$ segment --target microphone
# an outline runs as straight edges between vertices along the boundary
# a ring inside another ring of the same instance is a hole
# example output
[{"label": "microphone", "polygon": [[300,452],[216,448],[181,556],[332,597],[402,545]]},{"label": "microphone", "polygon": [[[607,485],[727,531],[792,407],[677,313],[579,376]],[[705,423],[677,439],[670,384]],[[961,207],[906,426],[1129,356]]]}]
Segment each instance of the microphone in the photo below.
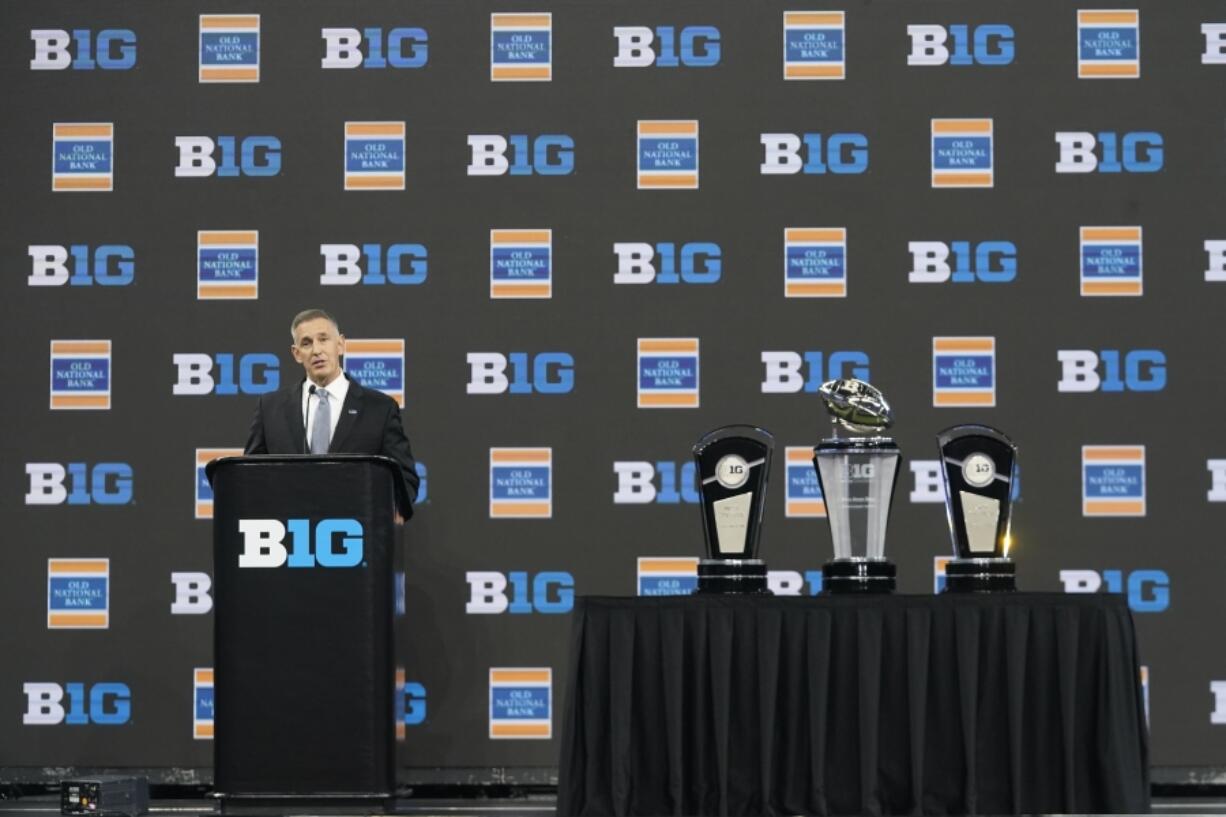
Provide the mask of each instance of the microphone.
[{"label": "microphone", "polygon": [[304,454],[310,454],[309,446],[310,434],[310,428],[309,424],[310,416],[310,406],[311,404],[310,397],[315,395],[317,388],[314,384],[311,384],[308,391],[309,393],[304,424]]}]

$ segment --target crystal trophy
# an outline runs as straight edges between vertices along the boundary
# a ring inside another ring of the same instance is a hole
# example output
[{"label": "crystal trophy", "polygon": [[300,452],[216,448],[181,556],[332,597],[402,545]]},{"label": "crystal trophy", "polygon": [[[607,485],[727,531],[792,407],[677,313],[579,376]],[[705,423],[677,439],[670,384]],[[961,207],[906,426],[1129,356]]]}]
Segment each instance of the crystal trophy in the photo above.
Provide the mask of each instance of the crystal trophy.
[{"label": "crystal trophy", "polygon": [[1016,458],[1016,445],[999,430],[983,425],[961,425],[944,430],[937,435],[946,495],[945,501],[955,557],[946,563],[946,592],[980,592],[1011,591],[1015,589],[1015,562],[1009,558],[1012,480]]},{"label": "crystal trophy", "polygon": [[[892,412],[880,391],[862,380],[848,379],[826,382],[818,390],[832,418],[835,436],[822,440],[814,450],[814,462],[826,507],[833,542],[834,558],[823,566],[823,587],[832,592],[890,593],[895,589],[896,568],[884,555],[886,529],[901,456],[894,439],[881,435],[893,422]],[[841,431],[851,432],[854,436],[840,436]]]},{"label": "crystal trophy", "polygon": [[767,593],[767,567],[758,555],[765,495],[774,444],[774,436],[762,429],[747,425],[732,425],[717,429],[703,436],[693,447],[707,549],[707,558],[701,559],[698,568],[698,593]]}]

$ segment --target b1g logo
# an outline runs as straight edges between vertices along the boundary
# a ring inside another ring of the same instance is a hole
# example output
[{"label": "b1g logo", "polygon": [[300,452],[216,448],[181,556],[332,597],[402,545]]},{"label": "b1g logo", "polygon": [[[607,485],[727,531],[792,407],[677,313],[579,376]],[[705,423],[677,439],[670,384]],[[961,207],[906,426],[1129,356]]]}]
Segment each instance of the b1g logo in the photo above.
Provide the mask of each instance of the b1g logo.
[{"label": "b1g logo", "polygon": [[907,279],[911,283],[975,283],[1007,283],[1015,280],[1017,273],[1017,249],[1015,243],[1008,241],[984,241],[976,243],[968,241],[908,241],[908,250],[912,259],[912,267]]},{"label": "b1g logo", "polygon": [[572,392],[574,387],[574,358],[567,352],[543,352],[533,355],[523,352],[512,352],[506,355],[496,352],[471,352],[466,355],[470,378],[466,388],[466,394],[564,394]]},{"label": "b1g logo", "polygon": [[933,406],[938,407],[991,407],[996,405],[996,353],[994,337],[933,337]]},{"label": "b1g logo", "polygon": [[128,684],[119,682],[99,682],[91,684],[80,682],[59,683],[53,682],[27,682],[22,684],[27,704],[22,721],[24,725],[50,726],[59,725],[121,725],[130,722],[132,696]]},{"label": "b1g logo", "polygon": [[1144,392],[1164,391],[1166,384],[1166,355],[1159,350],[1152,349],[1126,350],[1057,350],[1057,357],[1061,367],[1061,377],[1057,386],[1059,393],[1117,392],[1127,391]]},{"label": "b1g logo", "polygon": [[1084,516],[1146,516],[1146,467],[1144,446],[1088,446],[1082,446],[1082,508]]},{"label": "b1g logo", "polygon": [[906,64],[913,66],[968,66],[976,64],[986,66],[1000,66],[1012,64],[1014,57],[1014,29],[1008,24],[985,24],[972,27],[965,24],[942,25],[916,24],[907,26],[907,34],[911,41],[911,48]]},{"label": "b1g logo", "polygon": [[636,165],[637,189],[699,189],[699,124],[697,120],[672,121],[658,120],[638,120],[637,125]]},{"label": "b1g logo", "polygon": [[111,406],[112,382],[111,340],[52,340],[50,344],[50,408],[57,410],[109,410]]},{"label": "b1g logo", "polygon": [[821,594],[823,587],[823,575],[821,570],[807,570],[802,572],[789,570],[769,570],[767,576],[767,583],[769,591],[775,596],[815,596]]},{"label": "b1g logo", "polygon": [[811,297],[845,297],[847,293],[847,245],[846,228],[785,228],[784,260],[785,264],[784,293],[786,298]]},{"label": "b1g logo", "polygon": [[1077,15],[1077,40],[1078,78],[1100,79],[1127,78],[1138,78],[1140,74],[1139,51],[1140,30],[1139,25],[1139,12],[1135,10],[1078,10]]},{"label": "b1g logo", "polygon": [[335,27],[321,29],[321,35],[324,41],[325,54],[321,61],[321,69],[380,69],[390,67],[399,69],[420,68],[426,65],[428,57],[428,34],[424,29],[416,27],[401,27],[393,28],[385,34],[381,27],[368,27],[363,29]]},{"label": "b1g logo", "polygon": [[562,571],[543,571],[533,575],[523,571],[512,571],[508,573],[485,571],[467,571],[466,578],[470,593],[465,609],[466,614],[560,614],[572,611],[574,598],[574,579],[570,573]]},{"label": "b1g logo", "polygon": [[552,297],[552,229],[496,229],[490,231],[490,298],[495,299],[547,299]]},{"label": "b1g logo", "polygon": [[[243,176],[252,177],[271,177],[279,174],[281,167],[281,143],[278,137],[265,135],[241,137],[223,135],[215,138],[207,136],[175,136],[175,145],[179,152],[179,159],[174,176],[182,178],[202,178],[214,176],[228,178]],[[220,161],[213,156],[220,149]]]},{"label": "b1g logo", "polygon": [[865,352],[848,350],[825,353],[821,351],[763,351],[760,356],[765,369],[760,392],[779,394],[816,393],[823,382],[851,377],[862,380],[870,380],[870,358]]},{"label": "b1g logo", "polygon": [[697,579],[698,557],[638,557],[637,562],[637,596],[670,596],[691,594],[697,589]]},{"label": "b1g logo", "polygon": [[171,572],[171,582],[174,587],[174,598],[170,609],[171,615],[201,615],[209,613],[213,606],[211,592],[212,580],[208,573],[191,571]]},{"label": "b1g logo", "polygon": [[645,242],[618,242],[613,245],[613,251],[617,258],[617,270],[613,278],[614,284],[713,284],[719,282],[722,272],[722,251],[719,244],[704,242],[677,243],[673,242],[659,242],[653,245]]},{"label": "b1g logo", "polygon": [[99,245],[92,250],[87,244],[65,245],[28,245],[28,252],[32,265],[27,282],[29,286],[91,286],[96,283],[101,286],[127,286],[133,282],[135,255],[131,246],[116,244]]},{"label": "b1g logo", "polygon": [[177,376],[171,392],[176,396],[187,396],[261,394],[275,391],[279,386],[279,359],[273,353],[252,353],[237,355],[230,353],[175,353],[172,357]]},{"label": "b1g logo", "polygon": [[1127,594],[1129,607],[1134,611],[1145,613],[1166,611],[1170,603],[1170,580],[1168,574],[1161,570],[1134,570],[1130,572],[1118,570],[1079,570],[1060,570],[1060,579],[1066,593],[1094,593],[1102,591]]},{"label": "b1g logo", "polygon": [[527,134],[498,135],[494,134],[469,134],[467,140],[471,156],[467,171],[468,176],[538,175],[545,176],[570,175],[574,170],[574,158],[575,144],[573,138],[565,134],[543,134],[535,137]]},{"label": "b1g logo", "polygon": [[[944,504],[946,496],[942,464],[937,460],[910,460],[909,465],[912,474],[913,486],[909,496],[909,501],[914,504]],[[1016,503],[1022,501],[1021,480],[1021,467],[1015,462],[1010,482],[1010,500]]]},{"label": "b1g logo", "polygon": [[[291,568],[349,568],[361,565],[364,554],[363,528],[359,520],[348,518],[330,518],[313,523],[310,519],[239,519],[237,527],[243,538],[243,549],[238,558],[238,568],[278,568],[284,566]],[[292,538],[288,549],[285,544],[287,533]]]},{"label": "b1g logo", "polygon": [[320,252],[324,261],[324,270],[320,277],[320,285],[327,286],[384,285],[419,285],[425,283],[428,275],[428,250],[424,245],[413,243],[392,244],[387,246],[372,243],[363,245],[345,244],[320,244]]},{"label": "b1g logo", "polygon": [[1219,65],[1226,64],[1226,23],[1206,23],[1201,25],[1200,29],[1205,41],[1205,47],[1201,57],[1202,64],[1210,64]]},{"label": "b1g logo", "polygon": [[194,668],[193,673],[193,740],[210,740],[214,738],[215,719],[214,696],[214,672],[212,668]]},{"label": "b1g logo", "polygon": [[991,188],[994,184],[994,121],[989,119],[931,119],[931,183],[933,188]]},{"label": "b1g logo", "polygon": [[137,36],[130,29],[102,29],[95,34],[89,29],[74,29],[70,31],[59,29],[34,29],[29,32],[34,46],[34,54],[29,66],[31,70],[128,70],[136,65]]},{"label": "b1g logo", "polygon": [[699,501],[694,462],[688,461],[679,464],[671,461],[660,461],[653,463],[646,461],[617,461],[612,464],[617,481],[617,486],[613,495],[613,504],[695,504]]},{"label": "b1g logo", "polygon": [[216,299],[258,299],[259,236],[258,231],[203,231],[198,231],[197,260],[197,300]]},{"label": "b1g logo", "polygon": [[1057,174],[1114,173],[1126,172],[1135,173],[1149,173],[1161,171],[1164,164],[1163,136],[1156,132],[1128,132],[1121,135],[1113,132],[1056,132],[1055,139],[1059,149],[1059,155],[1055,168]]},{"label": "b1g logo", "polygon": [[489,510],[491,518],[550,518],[552,514],[552,448],[491,448],[489,454]]},{"label": "b1g logo", "polygon": [[490,668],[489,673],[489,739],[548,739],[552,737],[552,668]]},{"label": "b1g logo", "polygon": [[1226,502],[1226,459],[1210,459],[1206,461],[1206,466],[1211,476],[1211,484],[1207,496],[1208,502]]},{"label": "b1g logo", "polygon": [[644,26],[615,26],[613,32],[618,49],[613,61],[614,67],[625,68],[657,67],[668,68],[681,66],[694,67],[711,67],[719,64],[721,54],[719,29],[713,26],[700,25],[681,27],[680,32],[673,26],[658,26],[651,28]]},{"label": "b1g logo", "polygon": [[382,392],[396,401],[400,409],[405,407],[405,339],[366,339],[348,338],[345,345],[344,370],[363,386]]},{"label": "b1g logo", "polygon": [[552,81],[552,13],[541,13],[501,13],[491,14],[491,81]]},{"label": "b1g logo", "polygon": [[1208,262],[1204,277],[1205,282],[1226,282],[1226,240],[1206,240],[1203,245],[1205,251],[1208,257]]},{"label": "b1g logo", "polygon": [[210,14],[199,16],[199,41],[198,82],[203,83],[252,83],[260,81],[260,14]]},{"label": "b1g logo", "polygon": [[784,15],[784,27],[783,56],[785,80],[840,80],[845,78],[846,72],[845,50],[845,14],[841,11],[824,12],[820,11],[786,11]]},{"label": "b1g logo", "polygon": [[206,466],[214,460],[226,457],[235,457],[244,455],[243,449],[233,448],[196,448],[195,453],[194,481],[195,485],[195,519],[213,519],[213,490],[206,474]]},{"label": "b1g logo", "polygon": [[1143,290],[1142,227],[1080,227],[1080,292],[1081,296],[1142,296]]},{"label": "b1g logo", "polygon": [[25,469],[28,480],[28,488],[25,500],[26,505],[122,505],[132,502],[133,470],[129,464],[117,462],[103,462],[91,465],[86,463],[26,463]]},{"label": "b1g logo", "polygon": [[114,127],[113,123],[53,123],[53,168],[52,191],[57,192],[110,192],[114,185]]},{"label": "b1g logo", "polygon": [[406,735],[406,726],[423,724],[427,716],[427,691],[424,685],[418,682],[408,681],[405,669],[398,666],[395,671],[395,701],[394,714],[396,740],[403,740]]},{"label": "b1g logo", "polygon": [[344,190],[404,190],[406,169],[406,126],[403,122],[345,122],[344,127]]},{"label": "b1g logo", "polygon": [[697,408],[700,402],[699,357],[699,340],[695,338],[667,338],[645,339],[640,338],[637,342],[637,408]]},{"label": "b1g logo", "polygon": [[869,143],[866,135],[859,133],[834,133],[827,135],[820,133],[761,133],[760,140],[763,150],[763,158],[760,168],[761,175],[783,175],[864,174],[869,166]]},{"label": "b1g logo", "polygon": [[48,564],[47,629],[106,629],[109,625],[109,559],[87,558],[80,559],[50,558]]}]

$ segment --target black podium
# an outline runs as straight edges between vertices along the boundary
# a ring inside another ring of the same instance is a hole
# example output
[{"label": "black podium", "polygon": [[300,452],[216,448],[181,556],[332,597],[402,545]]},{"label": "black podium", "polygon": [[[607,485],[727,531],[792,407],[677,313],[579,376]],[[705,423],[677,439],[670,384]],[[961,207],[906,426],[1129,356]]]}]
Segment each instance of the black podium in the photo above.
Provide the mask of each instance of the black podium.
[{"label": "black podium", "polygon": [[322,801],[334,803],[391,797],[395,787],[396,708],[394,637],[403,525],[397,510],[406,499],[397,464],[384,457],[357,455],[263,456],[219,459],[206,468],[214,490],[215,708],[215,791],[225,805]]}]

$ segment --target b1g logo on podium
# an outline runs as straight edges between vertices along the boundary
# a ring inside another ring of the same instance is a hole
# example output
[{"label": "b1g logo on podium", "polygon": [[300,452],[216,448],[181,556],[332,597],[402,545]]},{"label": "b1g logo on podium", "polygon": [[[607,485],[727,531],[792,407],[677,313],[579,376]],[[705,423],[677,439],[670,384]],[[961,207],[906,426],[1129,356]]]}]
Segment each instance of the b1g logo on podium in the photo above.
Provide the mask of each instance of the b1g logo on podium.
[{"label": "b1g logo on podium", "polygon": [[552,668],[489,668],[489,739],[550,739],[552,735]]},{"label": "b1g logo on podium", "polygon": [[107,629],[109,625],[109,559],[76,559],[50,558],[48,564],[47,629]]},{"label": "b1g logo on podium", "polygon": [[637,596],[671,596],[692,594],[697,588],[698,557],[638,557],[637,562]]},{"label": "b1g logo on podium", "polygon": [[490,231],[490,298],[495,299],[547,299],[552,297],[552,229],[495,229]]},{"label": "b1g logo on podium", "polygon": [[786,228],[785,233],[785,298],[811,297],[847,297],[847,245],[845,228]]},{"label": "b1g logo on podium", "polygon": [[1078,10],[1077,15],[1077,36],[1078,78],[1104,79],[1121,78],[1138,78],[1140,74],[1139,51],[1140,28],[1138,10]]},{"label": "b1g logo on podium", "polygon": [[405,190],[406,131],[405,122],[346,122],[344,126],[344,190]]},{"label": "b1g logo on podium", "polygon": [[193,740],[212,740],[214,736],[215,717],[214,706],[214,670],[210,668],[195,668],[193,672]]},{"label": "b1g logo on podium", "polygon": [[344,370],[354,377],[362,386],[382,392],[395,400],[400,408],[405,408],[405,339],[351,339],[345,341]]},{"label": "b1g logo on podium", "polygon": [[203,230],[197,232],[197,300],[222,299],[258,299],[259,236],[258,231],[221,231]]},{"label": "b1g logo on podium", "polygon": [[699,124],[697,120],[677,121],[648,121],[640,120],[637,124],[637,189],[697,189],[699,185]]},{"label": "b1g logo on podium", "polygon": [[[73,287],[98,285],[111,287],[129,285],[133,282],[135,256],[133,248],[128,245],[101,245],[93,249],[91,266],[91,248],[85,244],[67,245],[28,245],[28,254],[32,261],[31,271],[27,280],[28,286],[53,287],[68,285]],[[72,260],[72,271],[68,270],[70,256]]]},{"label": "b1g logo on podium", "polygon": [[813,446],[787,446],[785,450],[785,516],[789,518],[825,518],[827,514],[824,498],[813,462]]},{"label": "b1g logo on podium", "polygon": [[199,44],[198,79],[200,83],[254,83],[260,80],[260,14],[215,14],[199,16]]},{"label": "b1g logo on podium", "polygon": [[[361,565],[364,554],[364,531],[360,521],[350,518],[332,518],[313,521],[309,519],[297,518],[283,521],[276,519],[238,519],[238,530],[243,539],[243,549],[238,558],[238,568],[312,568],[318,566],[326,568],[349,568]],[[291,540],[289,550],[285,544],[287,532]]]},{"label": "b1g logo on podium", "polygon": [[491,81],[550,81],[552,77],[552,13],[496,13],[491,15]]},{"label": "b1g logo on podium", "polygon": [[1082,446],[1082,516],[1146,516],[1146,467],[1144,446]]},{"label": "b1g logo on podium", "polygon": [[1142,229],[1138,227],[1081,227],[1080,232],[1080,295],[1085,296],[1139,296],[1143,295]]},{"label": "b1g logo on podium", "polygon": [[34,55],[29,64],[30,70],[95,70],[128,70],[136,65],[137,36],[130,29],[101,29],[96,35],[89,29],[74,29],[70,32],[62,29],[32,29],[29,34],[34,46]]},{"label": "b1g logo on podium", "polygon": [[111,340],[51,340],[50,345],[50,408],[73,410],[110,410],[112,386],[111,379],[112,369]]},{"label": "b1g logo on podium", "polygon": [[491,448],[489,454],[490,493],[489,508],[491,518],[550,518],[552,514],[552,448]]},{"label": "b1g logo on podium", "polygon": [[840,80],[845,78],[846,72],[845,50],[845,14],[841,11],[784,11],[784,34],[783,51],[785,80]]},{"label": "b1g logo on podium", "polygon": [[244,455],[244,450],[240,448],[196,448],[195,453],[194,484],[195,508],[194,519],[212,519],[214,507],[212,487],[207,477],[205,469],[209,462],[224,457],[236,457]]},{"label": "b1g logo on podium", "polygon": [[637,408],[698,408],[700,403],[699,356],[699,338],[673,338],[645,339],[640,338],[637,342]]},{"label": "b1g logo on podium", "polygon": [[991,188],[994,184],[994,119],[931,119],[932,188]]},{"label": "b1g logo on podium", "polygon": [[53,170],[52,191],[57,192],[106,192],[112,190],[114,181],[113,165],[114,123],[54,123],[53,128]]},{"label": "b1g logo on podium", "polygon": [[996,403],[996,354],[994,337],[933,337],[933,407],[993,407]]}]

